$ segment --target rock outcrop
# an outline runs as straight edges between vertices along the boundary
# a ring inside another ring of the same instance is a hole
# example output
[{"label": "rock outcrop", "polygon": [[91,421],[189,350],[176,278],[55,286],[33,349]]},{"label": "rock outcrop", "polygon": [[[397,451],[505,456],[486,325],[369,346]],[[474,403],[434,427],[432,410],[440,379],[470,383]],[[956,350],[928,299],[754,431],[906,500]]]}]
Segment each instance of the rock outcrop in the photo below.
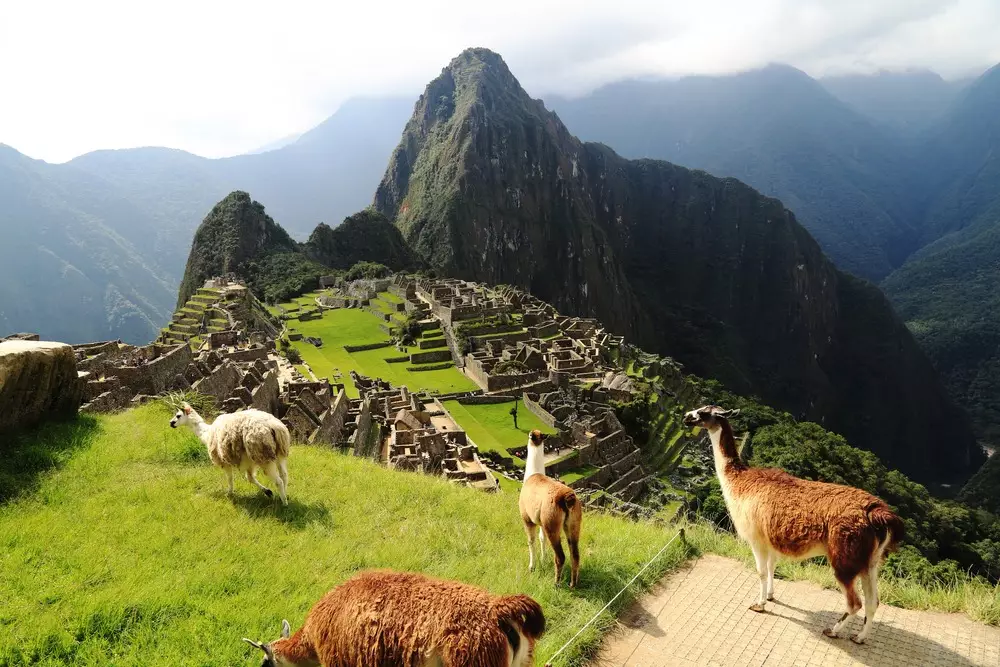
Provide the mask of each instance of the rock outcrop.
[{"label": "rock outcrop", "polygon": [[75,355],[72,346],[63,343],[16,340],[0,342],[0,431],[30,426],[46,418],[74,415],[82,400],[82,384],[78,377]]}]

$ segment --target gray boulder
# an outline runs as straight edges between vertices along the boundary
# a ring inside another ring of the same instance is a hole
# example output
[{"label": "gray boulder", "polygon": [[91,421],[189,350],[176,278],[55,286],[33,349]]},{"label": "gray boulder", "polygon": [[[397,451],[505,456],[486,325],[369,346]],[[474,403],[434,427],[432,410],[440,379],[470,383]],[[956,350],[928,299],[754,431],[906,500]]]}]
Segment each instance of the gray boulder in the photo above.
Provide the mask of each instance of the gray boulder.
[{"label": "gray boulder", "polygon": [[83,397],[83,384],[78,378],[75,356],[71,346],[63,343],[19,340],[11,340],[0,343],[0,431],[31,426],[46,418],[71,415],[77,411]]}]

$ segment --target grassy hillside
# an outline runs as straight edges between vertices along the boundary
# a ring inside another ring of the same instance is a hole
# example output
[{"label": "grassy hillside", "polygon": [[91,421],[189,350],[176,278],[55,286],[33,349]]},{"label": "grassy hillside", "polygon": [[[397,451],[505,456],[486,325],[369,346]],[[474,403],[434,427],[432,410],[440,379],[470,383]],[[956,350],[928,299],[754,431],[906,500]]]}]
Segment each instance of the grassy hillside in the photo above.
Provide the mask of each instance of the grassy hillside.
[{"label": "grassy hillside", "polygon": [[[0,665],[198,665],[204,667],[258,664],[259,655],[239,639],[246,636],[269,640],[278,636],[282,617],[299,626],[314,600],[359,569],[377,567],[417,570],[481,585],[499,593],[526,592],[544,606],[550,627],[538,649],[539,664],[576,632],[665,543],[671,533],[661,527],[595,515],[585,518],[580,589],[553,588],[551,557],[535,574],[528,573],[526,547],[513,493],[486,495],[422,475],[397,473],[321,447],[294,446],[290,461],[290,505],[283,509],[241,480],[232,499],[224,494],[224,475],[209,464],[200,444],[189,431],[168,429],[169,409],[154,403],[116,416],[82,417],[68,424],[50,425],[15,439],[0,462],[0,568]],[[640,581],[648,585],[684,557],[677,542]],[[599,632],[589,630],[567,654],[575,661],[598,640]]]}]

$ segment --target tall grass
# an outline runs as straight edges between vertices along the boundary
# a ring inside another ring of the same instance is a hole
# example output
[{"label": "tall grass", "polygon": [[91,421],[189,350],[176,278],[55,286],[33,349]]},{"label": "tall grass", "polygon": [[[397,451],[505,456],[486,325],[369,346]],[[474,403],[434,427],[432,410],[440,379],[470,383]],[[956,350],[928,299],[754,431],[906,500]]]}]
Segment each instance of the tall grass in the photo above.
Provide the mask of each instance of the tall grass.
[{"label": "tall grass", "polygon": [[[187,429],[169,429],[170,407],[153,403],[125,413],[36,430],[20,438],[0,462],[5,479],[20,473],[6,467],[24,451],[55,449],[57,463],[31,470],[32,482],[0,505],[0,665],[197,665],[205,667],[259,664],[259,655],[239,639],[244,636],[267,640],[277,637],[284,617],[296,627],[319,596],[360,569],[375,567],[415,570],[481,585],[497,593],[527,593],[543,604],[549,628],[538,648],[538,663],[546,659],[603,606],[671,536],[672,529],[595,514],[584,517],[580,589],[553,586],[552,558],[533,574],[527,571],[527,548],[513,493],[488,495],[415,473],[400,473],[320,447],[294,446],[290,458],[290,506],[283,508],[240,480],[234,498],[227,497],[223,472],[209,465],[203,447]],[[614,613],[687,556],[686,548],[678,540],[611,609]],[[579,664],[614,620],[608,615],[585,633],[556,664]],[[66,435],[76,438],[71,446],[59,441]]]}]

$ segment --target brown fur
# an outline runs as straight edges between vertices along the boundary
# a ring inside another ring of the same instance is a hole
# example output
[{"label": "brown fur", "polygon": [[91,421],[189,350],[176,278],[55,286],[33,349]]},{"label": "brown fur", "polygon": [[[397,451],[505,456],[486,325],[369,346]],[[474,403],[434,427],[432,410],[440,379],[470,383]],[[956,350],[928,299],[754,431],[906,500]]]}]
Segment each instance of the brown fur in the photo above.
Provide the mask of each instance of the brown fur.
[{"label": "brown fur", "polygon": [[[737,531],[753,548],[761,583],[761,598],[751,609],[759,612],[764,610],[765,587],[770,590],[773,584],[773,554],[778,553],[793,558],[826,555],[844,592],[848,611],[838,624],[824,633],[835,638],[845,619],[860,610],[862,603],[855,589],[855,581],[860,578],[866,594],[866,616],[873,616],[878,605],[877,572],[882,557],[899,544],[904,532],[903,523],[881,499],[860,489],[836,484],[799,479],[779,469],[749,467],[740,459],[732,429],[726,417],[735,413],[714,406],[707,406],[684,416],[688,426],[700,425],[708,429],[716,442],[715,462],[728,509]],[[871,626],[869,617],[862,632],[854,640],[860,643],[866,639]]]},{"label": "brown fur", "polygon": [[[859,489],[837,484],[799,479],[780,469],[748,467],[737,457],[726,466],[725,475],[729,479],[734,497],[752,497],[757,500],[754,521],[772,548],[789,557],[798,557],[817,544],[824,544],[838,578],[849,576],[851,581],[868,566],[875,547],[890,535],[887,551],[896,546],[903,533],[903,523],[880,498]],[[735,442],[729,422],[720,420],[723,433],[720,443],[725,451],[727,443],[735,453]]]},{"label": "brown fur", "polygon": [[443,667],[507,667],[512,654],[505,628],[520,632],[528,642],[528,665],[535,641],[544,631],[545,621],[541,606],[526,595],[494,596],[482,589],[462,583],[431,578],[421,574],[386,571],[369,571],[359,574],[326,594],[310,611],[302,628],[289,638],[274,641],[269,646],[278,663],[298,666],[319,665],[326,667],[423,667],[436,656]]},{"label": "brown fur", "polygon": [[530,542],[536,530],[536,525],[540,525],[553,551],[555,562],[555,577],[556,583],[560,582],[563,567],[566,559],[561,542],[561,534],[564,528],[570,552],[571,564],[570,587],[576,587],[579,577],[579,542],[582,525],[582,505],[571,488],[542,474],[536,474],[530,476],[523,484],[519,499],[519,505],[522,521]]}]

